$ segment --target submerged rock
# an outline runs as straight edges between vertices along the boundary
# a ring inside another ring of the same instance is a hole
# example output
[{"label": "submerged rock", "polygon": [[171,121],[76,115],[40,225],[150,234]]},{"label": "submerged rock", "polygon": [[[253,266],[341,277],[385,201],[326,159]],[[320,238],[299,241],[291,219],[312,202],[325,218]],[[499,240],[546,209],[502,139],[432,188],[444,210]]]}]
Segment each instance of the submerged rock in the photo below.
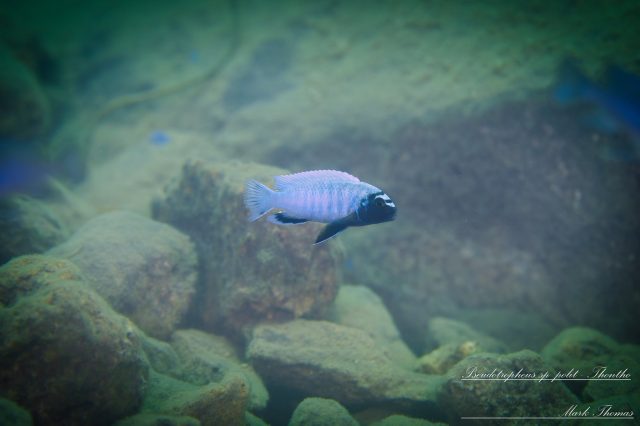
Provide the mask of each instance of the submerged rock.
[{"label": "submerged rock", "polygon": [[63,223],[53,210],[49,208],[42,202],[30,197],[22,195],[17,195],[0,200],[0,265],[17,256],[28,254],[39,254],[62,242],[66,237],[68,233]]},{"label": "submerged rock", "polygon": [[[474,378],[476,374],[489,374],[501,371],[507,374],[511,373],[516,374],[522,370],[521,374],[534,373],[539,375],[547,371],[553,375],[553,369],[537,354],[528,350],[506,355],[486,353],[473,355],[463,360],[451,369],[446,376],[447,380],[438,398],[439,402],[446,411],[451,424],[460,424],[462,416],[494,416],[498,417],[521,416],[557,416],[579,402],[564,384],[558,381],[541,383],[537,381],[471,380],[462,380],[462,378]],[[485,424],[480,421],[469,420],[470,424]]]},{"label": "submerged rock", "polygon": [[321,398],[306,398],[296,407],[288,426],[358,426],[359,423],[354,419],[344,407],[334,400]]},{"label": "submerged rock", "polygon": [[596,358],[614,354],[619,348],[618,343],[613,339],[594,329],[583,327],[571,327],[562,331],[547,344],[541,352],[542,356],[556,368],[562,370],[569,370],[572,368],[576,368],[586,371],[590,371],[594,366],[592,361]]},{"label": "submerged rock", "polygon": [[576,393],[581,394],[587,400],[597,400],[619,395],[625,395],[640,391],[640,386],[637,381],[633,380],[633,375],[640,371],[640,347],[636,345],[621,345],[611,338],[596,330],[584,327],[572,327],[564,330],[548,343],[542,351],[542,356],[558,370],[567,372],[571,370],[578,370],[577,377],[607,378],[620,372],[629,374],[632,380],[593,380],[567,383]]},{"label": "submerged rock", "polygon": [[239,376],[231,374],[226,376],[218,383],[213,383],[203,386],[197,386],[151,371],[149,387],[144,403],[142,413],[155,413],[176,416],[185,416],[195,418],[204,426],[230,425],[245,425],[245,411],[248,399],[248,389],[243,379]]},{"label": "submerged rock", "polygon": [[148,372],[148,368],[136,343],[134,328],[130,321],[113,311],[104,300],[92,291],[83,280],[77,267],[67,261],[46,256],[34,255],[17,258],[0,268],[0,383],[1,395],[17,402],[29,410],[38,425],[83,425],[87,424],[106,425],[122,417],[133,414],[141,403]]},{"label": "submerged rock", "polygon": [[445,424],[437,422],[436,423],[426,420],[413,418],[401,415],[394,415],[387,417],[382,420],[372,423],[371,426],[445,426]]},{"label": "submerged rock", "polygon": [[244,184],[250,177],[268,183],[274,175],[285,174],[284,170],[254,164],[234,163],[206,164],[198,162],[185,164],[178,184],[168,190],[166,198],[156,202],[153,209],[155,218],[169,223],[189,235],[196,244],[201,262],[201,287],[192,307],[206,329],[221,329],[233,333],[264,320],[284,320],[320,314],[335,297],[338,285],[336,252],[332,243],[312,246],[320,227],[309,224],[296,227],[280,227],[262,220],[252,223],[248,222],[243,200]]},{"label": "submerged rock", "polygon": [[190,383],[202,385],[212,382],[219,382],[227,375],[231,374],[241,377],[244,381],[249,393],[248,408],[252,410],[265,409],[269,396],[267,390],[259,377],[249,365],[241,363],[237,357],[233,346],[225,338],[208,334],[197,330],[179,330],[173,334],[171,344],[181,361],[181,372],[179,378]]},{"label": "submerged rock", "polygon": [[167,339],[188,308],[194,289],[197,274],[196,267],[197,261],[195,251],[188,237],[168,226],[129,212],[112,212],[97,217],[78,230],[67,242],[50,250],[51,255],[69,259],[79,266],[93,288],[109,302],[115,310],[127,316],[149,335]]},{"label": "submerged rock", "polygon": [[12,401],[2,398],[0,398],[0,425],[23,426],[31,426],[33,423],[30,413],[19,406]]},{"label": "submerged rock", "polygon": [[266,381],[310,395],[334,399],[343,404],[358,404],[385,403],[427,411],[431,409],[440,383],[440,378],[409,372],[394,364],[378,347],[371,337],[363,331],[322,321],[297,320],[285,324],[258,326],[254,331],[247,353],[257,371]]},{"label": "submerged rock", "polygon": [[327,319],[333,322],[362,330],[368,333],[391,360],[399,365],[408,369],[414,369],[416,362],[416,357],[402,340],[400,334],[380,297],[367,287],[361,286],[341,286],[335,301],[328,313]]},{"label": "submerged rock", "polygon": [[143,414],[139,414],[119,421],[113,426],[199,426],[202,424],[198,420],[192,417],[182,416],[176,416],[160,414],[150,414],[147,413]]}]

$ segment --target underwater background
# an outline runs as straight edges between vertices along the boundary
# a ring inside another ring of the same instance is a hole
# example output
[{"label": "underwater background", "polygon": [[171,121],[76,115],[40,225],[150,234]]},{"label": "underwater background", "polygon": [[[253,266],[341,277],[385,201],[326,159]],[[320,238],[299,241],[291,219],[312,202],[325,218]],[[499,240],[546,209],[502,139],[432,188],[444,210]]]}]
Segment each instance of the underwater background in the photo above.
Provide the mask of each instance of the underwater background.
[{"label": "underwater background", "polygon": [[[566,424],[635,424],[640,406],[640,273],[640,1],[293,1],[228,0],[158,1],[0,1],[0,425],[295,425]],[[312,245],[323,225],[277,226],[263,219],[250,224],[242,197],[249,178],[272,184],[274,176],[320,168],[345,171],[386,191],[399,209],[393,222],[350,229],[321,245]],[[550,374],[554,380],[472,376],[476,373]]]}]

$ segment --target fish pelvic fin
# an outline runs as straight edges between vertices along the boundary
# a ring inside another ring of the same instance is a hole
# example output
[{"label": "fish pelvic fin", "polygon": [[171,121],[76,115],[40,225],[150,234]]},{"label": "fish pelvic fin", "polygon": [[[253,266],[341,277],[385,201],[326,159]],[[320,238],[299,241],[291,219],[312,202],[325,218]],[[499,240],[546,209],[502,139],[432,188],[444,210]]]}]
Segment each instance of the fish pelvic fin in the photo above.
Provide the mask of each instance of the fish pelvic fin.
[{"label": "fish pelvic fin", "polygon": [[280,225],[293,225],[302,224],[308,222],[308,219],[297,218],[287,215],[286,212],[280,212],[269,216],[267,219],[269,222]]},{"label": "fish pelvic fin", "polygon": [[350,226],[358,225],[358,220],[357,211],[347,216],[332,222],[325,226],[318,236],[314,244],[315,245],[319,244],[335,236],[339,233],[343,231]]},{"label": "fish pelvic fin", "polygon": [[263,184],[255,180],[249,180],[246,184],[245,188],[244,201],[245,205],[249,212],[248,220],[252,222],[258,219],[268,212],[272,207],[272,199],[275,192]]},{"label": "fish pelvic fin", "polygon": [[345,230],[349,225],[340,221],[332,222],[325,226],[316,239],[314,245],[320,244],[329,239],[335,237],[339,233]]}]

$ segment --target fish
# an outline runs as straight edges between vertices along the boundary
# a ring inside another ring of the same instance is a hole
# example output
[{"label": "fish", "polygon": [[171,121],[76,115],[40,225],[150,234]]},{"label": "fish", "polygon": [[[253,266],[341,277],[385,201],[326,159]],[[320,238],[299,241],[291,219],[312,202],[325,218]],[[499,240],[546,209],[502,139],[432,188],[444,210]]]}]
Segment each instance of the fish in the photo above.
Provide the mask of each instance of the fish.
[{"label": "fish", "polygon": [[640,98],[637,92],[640,85],[640,78],[615,67],[609,67],[605,74],[606,78],[604,82],[593,81],[586,77],[574,62],[568,61],[561,66],[559,83],[555,90],[555,98],[562,104],[567,104],[579,102],[588,103],[600,108],[617,121],[631,133],[640,134]]},{"label": "fish", "polygon": [[622,136],[626,143],[619,146],[608,146],[604,156],[610,159],[619,159],[635,161],[640,160],[640,77],[630,73],[616,66],[608,66],[604,73],[604,77],[598,80],[589,79],[573,60],[565,60],[560,68],[558,82],[554,90],[554,97],[557,102],[562,105],[583,104],[591,107],[590,113],[584,117],[590,126],[605,134]]},{"label": "fish", "polygon": [[252,178],[246,183],[244,197],[245,206],[249,212],[249,221],[253,222],[272,211],[276,211],[267,218],[269,222],[279,225],[296,225],[308,222],[318,222],[327,224],[317,237],[314,244],[319,244],[335,236],[349,227],[365,226],[394,220],[396,213],[396,206],[389,196],[382,190],[345,172],[334,170],[315,170],[273,177],[276,186],[272,189]]}]

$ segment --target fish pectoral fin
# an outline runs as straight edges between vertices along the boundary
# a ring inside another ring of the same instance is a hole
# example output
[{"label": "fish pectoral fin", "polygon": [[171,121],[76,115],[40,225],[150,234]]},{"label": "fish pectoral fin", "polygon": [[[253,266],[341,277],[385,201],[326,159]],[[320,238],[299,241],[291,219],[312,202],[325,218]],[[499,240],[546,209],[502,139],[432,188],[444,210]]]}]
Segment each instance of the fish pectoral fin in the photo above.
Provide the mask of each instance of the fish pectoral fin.
[{"label": "fish pectoral fin", "polygon": [[344,230],[350,225],[342,220],[332,222],[325,226],[318,236],[314,244],[316,245],[325,241],[333,237]]},{"label": "fish pectoral fin", "polygon": [[267,219],[269,222],[280,225],[295,225],[304,223],[308,222],[308,219],[296,218],[288,215],[284,212],[280,212],[269,216]]}]

